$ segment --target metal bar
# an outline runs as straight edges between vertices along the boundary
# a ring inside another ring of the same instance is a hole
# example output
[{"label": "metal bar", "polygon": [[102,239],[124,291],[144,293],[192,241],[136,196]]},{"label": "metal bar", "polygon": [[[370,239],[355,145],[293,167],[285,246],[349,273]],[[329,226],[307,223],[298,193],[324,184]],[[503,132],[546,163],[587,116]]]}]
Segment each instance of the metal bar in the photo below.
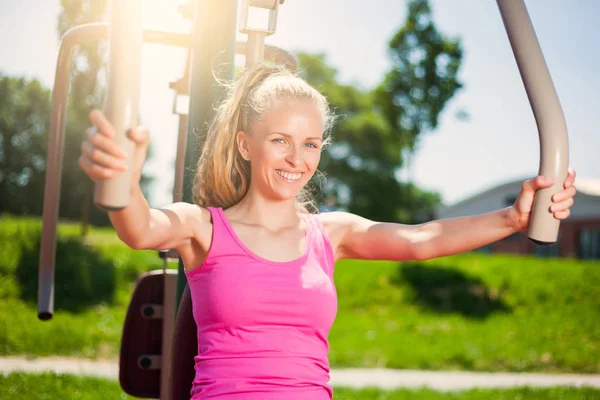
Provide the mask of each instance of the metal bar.
[{"label": "metal bar", "polygon": [[176,317],[176,294],[178,278],[175,271],[166,269],[168,261],[165,257],[164,261],[163,282],[163,302],[162,337],[160,387],[160,400],[170,400],[170,394],[171,366],[172,351]]},{"label": "metal bar", "polygon": [[[293,71],[297,70],[299,66],[299,61],[297,57],[292,53],[278,47],[269,44],[265,44],[264,49],[264,59],[269,60],[277,64],[285,65],[289,69]],[[238,41],[236,45],[236,54],[248,54],[248,45],[246,42]]]},{"label": "metal bar", "polygon": [[[233,81],[235,69],[234,65],[237,7],[237,0],[195,0],[194,7],[193,40],[191,55],[191,67],[190,98],[188,128],[188,145],[186,150],[185,171],[194,170],[199,156],[198,150],[202,148],[201,137],[214,114],[213,107],[217,101],[221,100],[226,92],[224,87],[218,83],[216,79]],[[192,194],[193,174],[184,174],[184,192],[183,201],[193,203]],[[186,282],[183,264],[180,258],[179,267],[177,301],[181,298]]]},{"label": "metal bar", "polygon": [[192,36],[188,34],[177,33],[173,32],[167,32],[151,30],[144,30],[143,34],[144,42],[148,43],[182,47],[187,48],[191,47],[192,43]]},{"label": "metal bar", "polygon": [[249,32],[248,35],[245,63],[246,69],[264,60],[265,50],[265,38],[266,34],[261,32]]},{"label": "metal bar", "polygon": [[278,4],[278,0],[250,0],[249,3],[250,6],[259,8],[274,9]]},{"label": "metal bar", "polygon": [[61,185],[61,172],[62,168],[66,114],[66,108],[73,54],[76,46],[82,43],[100,40],[106,36],[106,24],[88,24],[69,29],[62,37],[59,52],[52,95],[52,110],[50,122],[45,180],[43,211],[43,222],[40,255],[38,290],[38,319],[43,320],[48,320],[52,318],[54,310],[54,280],[56,245],[56,232],[59,209],[59,200]]},{"label": "metal bar", "polygon": [[560,221],[554,218],[549,209],[552,203],[551,198],[553,194],[562,190],[562,185],[568,174],[568,157],[569,149],[566,123],[562,108],[525,4],[523,0],[497,0],[498,5],[502,18],[533,112],[538,127],[540,144],[540,157],[539,174],[556,179],[552,187],[540,190],[536,193],[530,219],[528,235],[533,242],[539,245],[548,245],[557,242]]},{"label": "metal bar", "polygon": [[188,125],[188,119],[187,115],[179,115],[179,123],[177,147],[175,166],[175,174],[173,190],[173,202],[181,202],[183,198],[183,186],[185,166],[184,163],[188,137],[187,135]]}]

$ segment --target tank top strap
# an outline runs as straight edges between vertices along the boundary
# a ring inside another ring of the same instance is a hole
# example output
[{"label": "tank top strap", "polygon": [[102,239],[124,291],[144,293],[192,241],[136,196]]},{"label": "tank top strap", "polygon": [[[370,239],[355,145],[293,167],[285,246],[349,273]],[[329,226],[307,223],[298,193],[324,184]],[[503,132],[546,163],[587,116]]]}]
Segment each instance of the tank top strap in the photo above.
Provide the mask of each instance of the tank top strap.
[{"label": "tank top strap", "polygon": [[208,207],[207,208],[211,214],[211,218],[213,230],[211,244],[207,257],[207,261],[210,262],[213,258],[223,256],[232,255],[232,253],[243,253],[242,249],[238,249],[237,243],[230,233],[226,220],[224,219],[222,207]]},{"label": "tank top strap", "polygon": [[307,228],[309,224],[311,228],[309,239],[309,243],[313,248],[312,250],[319,256],[324,267],[329,275],[333,276],[335,263],[333,249],[329,240],[329,238],[319,214],[309,214],[308,219],[310,221],[307,225]]}]

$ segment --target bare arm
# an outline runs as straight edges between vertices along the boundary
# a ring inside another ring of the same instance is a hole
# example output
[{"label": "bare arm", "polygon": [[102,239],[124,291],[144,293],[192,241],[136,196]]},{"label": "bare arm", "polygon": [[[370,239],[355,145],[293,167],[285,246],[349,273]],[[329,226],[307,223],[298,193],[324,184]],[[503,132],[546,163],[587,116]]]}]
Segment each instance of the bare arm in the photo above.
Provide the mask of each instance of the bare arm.
[{"label": "bare arm", "polygon": [[[187,203],[178,203],[172,204],[162,209],[151,209],[139,186],[140,180],[149,142],[149,135],[145,127],[138,127],[128,133],[129,139],[136,144],[133,161],[129,204],[123,210],[109,212],[109,217],[120,239],[134,249],[149,249],[164,250],[172,248],[177,249],[183,245],[189,244],[194,235],[195,223],[201,220],[203,209]],[[87,139],[82,144],[79,162],[84,172],[95,181],[112,178],[118,175],[127,167],[124,161],[126,155],[114,142],[115,133],[114,128],[101,111],[93,110],[90,114],[90,120],[97,129],[87,129]]]},{"label": "bare arm", "polygon": [[194,212],[199,212],[196,206],[186,203],[175,203],[160,209],[150,208],[138,184],[131,189],[131,199],[129,205],[121,211],[109,212],[109,217],[120,239],[133,249],[148,249],[163,250],[179,247],[190,243],[194,234]]},{"label": "bare arm", "polygon": [[508,208],[490,213],[481,215],[432,221],[417,225],[409,225],[394,223],[375,222],[349,213],[340,212],[330,213],[325,218],[335,224],[341,232],[341,237],[337,251],[337,259],[388,260],[392,261],[423,260],[470,251],[508,236],[516,231]]},{"label": "bare arm", "polygon": [[427,222],[419,226],[419,234],[414,240],[415,253],[418,260],[424,260],[467,252],[502,239],[518,231],[511,216],[510,207],[489,213],[471,216],[444,219]]},{"label": "bare arm", "polygon": [[377,222],[347,212],[331,212],[320,215],[324,222],[331,227],[332,236],[339,239],[336,251],[336,259],[388,260],[393,261],[401,261],[415,259],[414,239],[418,234],[418,227],[413,225],[406,225],[394,223]]}]

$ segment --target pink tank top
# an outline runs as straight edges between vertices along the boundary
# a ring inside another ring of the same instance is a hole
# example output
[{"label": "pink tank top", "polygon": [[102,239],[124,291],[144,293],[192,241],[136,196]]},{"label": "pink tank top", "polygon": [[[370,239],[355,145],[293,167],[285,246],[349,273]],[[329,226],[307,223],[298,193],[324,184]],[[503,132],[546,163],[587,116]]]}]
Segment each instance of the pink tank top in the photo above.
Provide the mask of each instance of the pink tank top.
[{"label": "pink tank top", "polygon": [[334,265],[333,251],[318,215],[307,215],[305,251],[298,259],[287,262],[276,262],[264,259],[248,249],[237,236],[227,220],[221,208],[208,208],[212,215],[213,227],[212,243],[206,259],[202,266],[186,274],[192,298],[194,318],[198,329],[198,354],[195,358],[195,377],[191,391],[192,399],[249,400],[327,400],[333,398],[333,391],[329,385],[328,334],[337,313],[337,296],[333,279]]}]

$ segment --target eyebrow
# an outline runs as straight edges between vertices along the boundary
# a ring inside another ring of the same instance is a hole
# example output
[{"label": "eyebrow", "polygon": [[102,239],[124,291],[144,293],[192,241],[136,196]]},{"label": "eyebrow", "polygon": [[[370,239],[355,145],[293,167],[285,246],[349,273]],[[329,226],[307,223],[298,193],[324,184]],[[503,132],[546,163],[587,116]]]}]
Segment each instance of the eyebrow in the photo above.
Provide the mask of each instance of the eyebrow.
[{"label": "eyebrow", "polygon": [[[273,131],[275,132],[270,132],[267,136],[267,137],[272,135],[275,134],[279,134],[286,137],[290,138],[293,136],[291,135],[283,132]],[[308,137],[305,139],[310,140],[317,140],[322,141],[323,139],[319,137]]]}]

